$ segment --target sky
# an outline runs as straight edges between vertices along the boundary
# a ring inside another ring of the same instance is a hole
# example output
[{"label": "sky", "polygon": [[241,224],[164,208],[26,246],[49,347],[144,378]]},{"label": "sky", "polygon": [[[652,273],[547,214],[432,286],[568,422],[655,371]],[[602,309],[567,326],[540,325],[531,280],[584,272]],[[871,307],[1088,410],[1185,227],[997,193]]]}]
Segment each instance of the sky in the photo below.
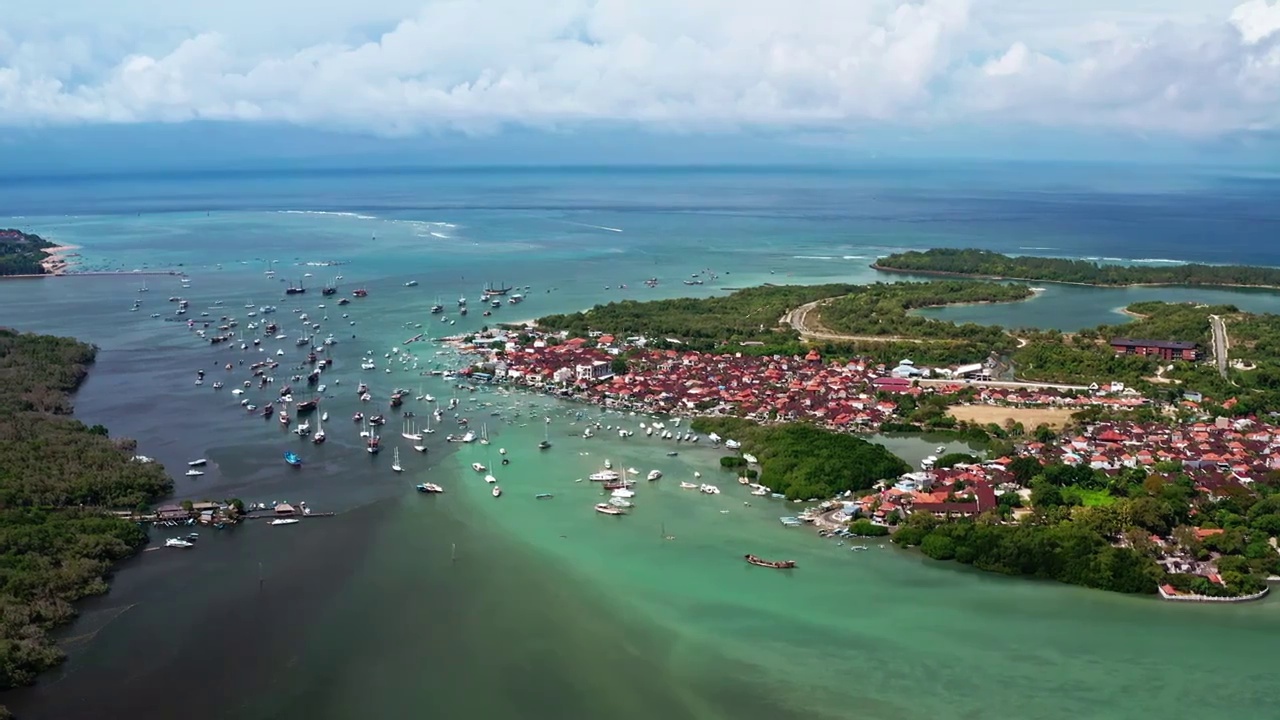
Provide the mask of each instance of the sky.
[{"label": "sky", "polygon": [[0,24],[0,160],[107,136],[129,145],[162,129],[175,137],[234,136],[237,148],[269,148],[292,130],[301,138],[383,139],[385,148],[521,148],[520,138],[572,147],[574,137],[644,139],[641,145],[678,146],[703,137],[716,147],[741,139],[742,155],[789,147],[798,155],[905,153],[1074,156],[1085,148],[1098,155],[1280,157],[1280,0],[539,0],[222,0],[210,4],[166,0],[58,0],[53,3],[7,3]]}]

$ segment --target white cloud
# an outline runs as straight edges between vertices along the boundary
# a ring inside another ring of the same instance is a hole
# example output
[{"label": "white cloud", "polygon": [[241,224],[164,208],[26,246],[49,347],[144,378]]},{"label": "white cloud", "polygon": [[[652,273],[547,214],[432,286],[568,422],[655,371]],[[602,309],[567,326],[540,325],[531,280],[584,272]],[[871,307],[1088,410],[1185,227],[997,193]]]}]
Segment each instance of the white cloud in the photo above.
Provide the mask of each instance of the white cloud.
[{"label": "white cloud", "polygon": [[1129,0],[1121,13],[1111,0],[1079,0],[1070,4],[999,0],[615,0],[368,0],[364,2],[227,0],[206,4],[121,0],[115,3],[64,0],[51,10],[30,4],[7,17],[0,43],[0,123],[20,125],[217,119],[278,121],[399,133],[448,128],[474,132],[512,123],[541,126],[588,121],[619,121],[698,129],[745,126],[844,130],[872,123],[902,123],[930,127],[958,121],[1113,127],[1204,135],[1280,128],[1280,0]]}]

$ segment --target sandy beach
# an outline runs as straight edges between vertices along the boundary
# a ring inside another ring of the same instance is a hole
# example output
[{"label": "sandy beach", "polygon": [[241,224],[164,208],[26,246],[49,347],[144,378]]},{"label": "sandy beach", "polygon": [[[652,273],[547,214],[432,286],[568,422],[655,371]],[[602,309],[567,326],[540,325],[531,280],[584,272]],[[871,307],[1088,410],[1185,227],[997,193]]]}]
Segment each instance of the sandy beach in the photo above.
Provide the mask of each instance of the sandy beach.
[{"label": "sandy beach", "polygon": [[42,249],[49,256],[40,263],[49,274],[57,275],[64,273],[73,263],[67,258],[78,256],[74,251],[79,250],[81,246],[73,245],[58,245]]}]

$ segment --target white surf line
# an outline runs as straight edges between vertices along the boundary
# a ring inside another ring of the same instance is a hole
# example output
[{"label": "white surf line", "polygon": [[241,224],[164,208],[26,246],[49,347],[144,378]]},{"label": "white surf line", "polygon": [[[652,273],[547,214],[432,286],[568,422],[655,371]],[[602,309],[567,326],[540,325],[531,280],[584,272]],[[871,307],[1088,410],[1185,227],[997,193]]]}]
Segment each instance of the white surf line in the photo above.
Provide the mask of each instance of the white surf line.
[{"label": "white surf line", "polygon": [[623,233],[623,229],[613,227],[589,224],[585,223],[567,220],[559,220],[559,222],[589,228],[602,230],[619,233]]}]

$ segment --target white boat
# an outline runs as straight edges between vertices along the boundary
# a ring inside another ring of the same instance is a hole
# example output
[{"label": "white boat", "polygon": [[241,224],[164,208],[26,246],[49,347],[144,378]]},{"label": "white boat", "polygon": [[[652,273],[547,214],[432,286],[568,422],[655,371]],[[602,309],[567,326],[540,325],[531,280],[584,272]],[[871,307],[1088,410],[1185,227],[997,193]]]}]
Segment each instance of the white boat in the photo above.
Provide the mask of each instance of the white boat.
[{"label": "white boat", "polygon": [[165,543],[165,547],[180,548],[189,548],[194,546],[194,543],[180,538],[168,538]]},{"label": "white boat", "polygon": [[612,506],[607,503],[599,503],[594,506],[595,511],[602,514],[618,516],[619,515],[625,515],[624,511],[618,508]]},{"label": "white boat", "polygon": [[647,476],[647,480],[652,481],[659,480],[662,476],[662,471],[655,469],[649,472]]},{"label": "white boat", "polygon": [[205,474],[204,472],[193,468],[186,471],[185,475],[189,477],[197,477],[201,476]]},{"label": "white boat", "polygon": [[475,433],[471,431],[467,431],[459,440],[459,442],[466,443],[471,443],[475,441],[476,437]]},{"label": "white boat", "polygon": [[317,427],[312,440],[314,444],[319,444],[324,443],[327,437],[322,425],[323,421],[327,418],[327,413],[324,413],[318,420]]},{"label": "white boat", "polygon": [[604,470],[591,474],[588,479],[592,481],[604,482],[617,481],[621,476],[616,471],[608,470]]},{"label": "white boat", "polygon": [[758,459],[754,455],[747,453],[743,453],[742,457],[747,463],[752,464],[758,464]]},{"label": "white boat", "polygon": [[730,439],[724,442],[725,448],[732,450],[738,449],[741,447],[740,443],[734,440]]},{"label": "white boat", "polygon": [[481,445],[489,445],[489,440],[487,432],[487,423],[482,425],[482,427],[479,441]]},{"label": "white boat", "polygon": [[405,439],[420,441],[422,440],[422,435],[415,430],[413,421],[409,421],[407,429],[402,431],[401,436]]},{"label": "white boat", "polygon": [[204,466],[207,462],[207,460],[203,458],[187,462],[189,467],[197,467]]},{"label": "white boat", "polygon": [[605,469],[612,469],[612,464],[610,460],[609,459],[605,459],[603,465]]},{"label": "white boat", "polygon": [[496,477],[491,474],[486,474],[484,479],[487,483],[494,484],[497,482]]},{"label": "white boat", "polygon": [[474,471],[478,473],[482,473],[487,470],[486,466],[478,462],[474,462],[470,465]]},{"label": "white boat", "polygon": [[295,518],[278,518],[271,521],[270,525],[276,526],[279,525],[289,525],[296,524],[300,522],[300,520]]},{"label": "white boat", "polygon": [[702,493],[709,494],[720,494],[719,488],[713,485],[708,484],[704,484],[699,487],[699,489]]},{"label": "white boat", "polygon": [[624,498],[618,497],[613,497],[607,502],[612,506],[620,508],[629,508],[634,507],[634,504]]},{"label": "white boat", "polygon": [[623,488],[612,490],[611,496],[617,498],[630,498],[635,496],[635,492],[631,490]]},{"label": "white boat", "polygon": [[493,488],[491,493],[493,497],[497,498],[501,496],[502,492],[501,488],[499,486],[495,485]]},{"label": "white boat", "polygon": [[425,453],[429,450],[425,445],[419,444],[415,444],[411,447],[416,451],[420,453]]},{"label": "white boat", "polygon": [[329,419],[329,415],[327,411],[321,414],[321,421],[328,421]]},{"label": "white boat", "polygon": [[699,485],[695,484],[681,481],[680,486],[681,489],[697,489]]},{"label": "white boat", "polygon": [[398,451],[398,447],[393,449],[393,460],[391,468],[394,472],[399,473],[404,470],[400,464],[400,460]]}]

